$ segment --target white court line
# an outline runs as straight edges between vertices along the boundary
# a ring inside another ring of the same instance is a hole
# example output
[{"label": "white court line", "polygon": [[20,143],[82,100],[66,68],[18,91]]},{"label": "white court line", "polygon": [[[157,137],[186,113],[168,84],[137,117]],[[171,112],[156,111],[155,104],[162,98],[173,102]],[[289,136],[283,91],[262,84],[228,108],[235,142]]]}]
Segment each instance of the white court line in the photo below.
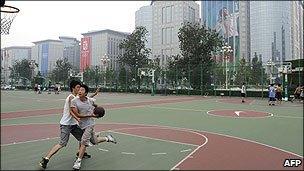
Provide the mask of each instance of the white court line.
[{"label": "white court line", "polygon": [[125,152],[121,152],[121,154],[134,155],[135,155],[135,153]]},{"label": "white court line", "polygon": [[179,144],[185,145],[189,145],[197,147],[198,145],[186,143],[180,142],[169,140],[162,139],[149,137],[143,136],[132,134],[125,133],[121,132],[116,132],[120,130],[130,129],[134,129],[141,128],[139,129],[146,128],[154,128],[152,127],[137,127],[135,128],[121,128],[117,129],[109,130],[106,132],[111,132],[115,133],[120,134],[131,136],[142,138],[150,139],[155,140],[167,142]]},{"label": "white court line", "polygon": [[303,119],[303,117],[291,116],[278,115],[274,115],[274,117],[280,118],[284,118],[297,119]]},{"label": "white court line", "polygon": [[146,107],[152,108],[165,109],[170,110],[174,110],[189,111],[200,112],[204,112],[208,110],[201,110],[191,109],[187,109],[183,108],[185,109],[179,108],[165,107],[150,106],[148,106]]},{"label": "white court line", "polygon": [[[245,117],[247,116],[242,117],[238,117],[228,116],[220,115],[212,114],[209,112],[216,111],[220,111],[218,110],[213,110],[207,111],[207,115],[219,117],[232,118],[236,119],[240,118],[245,119],[253,119],[258,118],[256,119],[267,118],[272,117],[275,115],[269,112],[259,111],[258,111],[243,109],[247,111],[258,112],[262,112],[270,114],[266,116],[261,116],[257,117],[255,116],[251,116]],[[219,109],[222,110],[234,110],[232,109]]]},{"label": "white court line", "polygon": [[145,126],[149,126],[160,127],[173,129],[182,130],[186,130],[195,131],[204,132],[208,133],[222,136],[226,137],[233,138],[249,142],[258,144],[264,146],[272,148],[276,150],[285,152],[296,156],[299,157],[303,158],[304,157],[300,155],[293,152],[292,152],[282,149],[269,145],[265,144],[252,140],[247,139],[234,136],[230,135],[223,134],[209,131],[199,130],[192,129],[188,128],[183,128],[171,126],[166,126],[150,124],[134,124],[119,122],[121,123],[109,122],[107,123],[102,123],[105,124],[123,124],[131,126],[138,126],[140,125]]},{"label": "white court line", "polygon": [[[276,150],[280,151],[297,156],[298,157],[302,158],[304,157],[300,155],[293,152],[288,151],[283,149],[262,143],[252,140],[247,139],[234,136],[230,135],[223,134],[209,131],[197,130],[188,128],[184,128],[169,126],[158,125],[148,124],[136,124],[120,122],[108,122],[106,123],[101,123],[104,124],[118,124],[123,125],[121,124],[132,126],[150,126],[162,128],[167,128],[171,129],[184,130],[197,131],[204,132],[208,133],[222,136],[226,137],[233,138],[240,140],[257,144],[271,148],[275,149]],[[21,125],[26,125],[41,124],[39,123],[30,123],[26,124],[20,124]],[[193,156],[189,155],[189,158],[193,158]],[[20,142],[17,144],[21,144],[24,142]],[[6,144],[2,145],[0,146],[5,146]],[[38,141],[40,140],[36,140],[34,141]],[[18,125],[20,125],[19,124],[15,124]],[[59,137],[54,137],[57,138]]]},{"label": "white court line", "polygon": [[[6,118],[2,119],[1,117],[1,120],[7,120],[14,119],[18,119],[22,118],[23,119],[35,117],[41,117],[53,115],[58,115],[62,113],[54,113],[52,114],[41,115],[31,116],[18,117],[12,118]],[[116,110],[130,108],[140,108],[145,107],[148,105],[145,105],[141,106],[135,106],[129,107],[125,106],[127,107],[121,107],[117,108],[105,109],[108,110]]]},{"label": "white court line", "polygon": [[168,153],[152,153],[152,155],[166,155]]},{"label": "white court line", "polygon": [[107,152],[110,151],[105,149],[99,148],[98,148],[98,150]]},{"label": "white court line", "polygon": [[52,137],[54,138],[49,138],[39,139],[27,141],[19,142],[15,142],[7,144],[1,144],[1,147],[12,145],[22,144],[25,143],[29,143],[41,141],[50,140],[60,138],[58,137]]},{"label": "white court line", "polygon": [[184,150],[179,151],[181,152],[187,152],[193,150],[191,149],[188,149]]}]

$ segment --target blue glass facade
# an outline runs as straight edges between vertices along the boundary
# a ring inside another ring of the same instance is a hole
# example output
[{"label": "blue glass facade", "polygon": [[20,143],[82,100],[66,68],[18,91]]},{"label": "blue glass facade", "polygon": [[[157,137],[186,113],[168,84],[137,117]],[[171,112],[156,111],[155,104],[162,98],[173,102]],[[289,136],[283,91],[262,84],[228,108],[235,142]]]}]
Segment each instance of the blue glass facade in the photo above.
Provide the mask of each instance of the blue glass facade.
[{"label": "blue glass facade", "polygon": [[208,27],[215,30],[220,33],[224,40],[226,42],[231,46],[233,50],[233,54],[230,61],[238,61],[239,57],[240,50],[239,35],[240,35],[239,28],[239,1],[236,1],[226,0],[224,1],[202,1],[201,9],[202,13],[202,24],[204,24]]},{"label": "blue glass facade", "polygon": [[48,68],[48,63],[49,51],[48,53],[49,49],[49,44],[44,43],[43,45],[42,43],[42,52],[41,67],[41,74],[44,76],[48,75],[47,74]]}]

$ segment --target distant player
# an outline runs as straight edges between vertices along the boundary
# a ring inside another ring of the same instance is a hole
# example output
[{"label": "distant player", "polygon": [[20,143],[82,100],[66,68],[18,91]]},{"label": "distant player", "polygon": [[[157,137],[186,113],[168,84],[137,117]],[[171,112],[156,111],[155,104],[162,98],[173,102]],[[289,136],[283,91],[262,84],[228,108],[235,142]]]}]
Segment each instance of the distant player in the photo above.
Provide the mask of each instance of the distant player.
[{"label": "distant player", "polygon": [[94,141],[90,141],[95,145],[102,142],[109,142],[116,143],[116,140],[110,135],[108,135],[104,137],[96,136],[94,130],[95,120],[91,117],[96,117],[98,116],[93,114],[94,108],[94,106],[97,106],[92,99],[87,97],[87,92],[88,94],[89,88],[85,85],[81,85],[78,94],[71,102],[71,109],[75,115],[76,117],[80,118],[79,123],[80,128],[84,130],[84,132],[81,139],[81,144],[79,152],[79,155],[75,162],[74,161],[73,169],[78,170],[79,170],[81,166],[81,162],[82,158],[87,146],[89,146],[89,142],[91,138]]},{"label": "distant player", "polygon": [[241,91],[242,103],[246,102],[245,101],[246,91],[246,87],[244,82],[242,85]]},{"label": "distant player", "polygon": [[275,100],[276,102],[275,95],[275,89],[274,84],[270,84],[268,94],[269,92],[269,105],[275,105]]},{"label": "distant player", "polygon": [[278,101],[278,104],[281,104],[282,102],[282,89],[281,84],[278,84],[276,90],[276,97]]}]

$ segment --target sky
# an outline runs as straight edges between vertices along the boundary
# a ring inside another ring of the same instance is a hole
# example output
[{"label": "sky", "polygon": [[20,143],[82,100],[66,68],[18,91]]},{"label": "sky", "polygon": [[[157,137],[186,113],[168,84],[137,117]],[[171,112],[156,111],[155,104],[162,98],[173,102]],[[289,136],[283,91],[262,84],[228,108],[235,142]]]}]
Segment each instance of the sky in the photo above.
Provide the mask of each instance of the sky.
[{"label": "sky", "polygon": [[13,22],[11,26],[9,35],[1,35],[1,48],[13,46],[33,46],[33,42],[48,39],[52,39],[59,40],[59,36],[65,36],[74,37],[79,40],[84,36],[80,35],[89,31],[96,30],[111,29],[116,31],[127,32],[131,33],[135,27],[135,12],[142,6],[150,5],[151,1],[6,1],[6,5],[14,6],[20,9],[20,11]]}]

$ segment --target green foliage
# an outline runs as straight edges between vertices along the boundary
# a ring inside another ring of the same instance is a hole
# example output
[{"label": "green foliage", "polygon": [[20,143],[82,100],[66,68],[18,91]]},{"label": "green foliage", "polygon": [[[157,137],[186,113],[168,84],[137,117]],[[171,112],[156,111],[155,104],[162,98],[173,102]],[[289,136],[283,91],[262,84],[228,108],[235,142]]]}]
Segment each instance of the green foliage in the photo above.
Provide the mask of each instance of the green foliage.
[{"label": "green foliage", "polygon": [[132,34],[127,37],[119,46],[119,48],[124,50],[124,54],[118,57],[120,62],[125,64],[130,67],[131,70],[137,70],[137,68],[145,67],[148,63],[148,56],[151,52],[150,53],[151,50],[145,47],[145,42],[147,42],[146,37],[147,31],[145,27],[136,27]]},{"label": "green foliage", "polygon": [[[138,76],[137,75],[137,70],[138,68],[147,67],[148,65],[148,56],[151,52],[150,53],[151,49],[145,47],[145,42],[147,42],[146,36],[147,32],[146,28],[144,27],[136,27],[132,34],[129,35],[119,46],[119,48],[124,50],[124,54],[119,56],[119,62],[123,64],[129,68],[130,68],[131,72],[130,74],[133,79],[134,77],[137,83],[138,87],[140,86],[140,80]],[[132,83],[134,82],[133,80]]]},{"label": "green foliage", "polygon": [[[211,78],[210,76],[212,72],[213,61],[211,57],[212,52],[214,52],[222,46],[222,40],[218,33],[213,30],[207,28],[203,25],[196,23],[186,23],[179,29],[178,36],[180,43],[181,57],[174,61],[174,65],[176,65],[179,69],[180,75],[179,79],[183,79],[187,78],[187,80],[191,82],[191,87],[199,89],[201,84],[206,85],[211,83]],[[170,67],[172,70],[172,63]]]},{"label": "green foliage", "polygon": [[103,79],[103,75],[101,70],[100,67],[97,66],[93,67],[89,68],[89,67],[84,70],[83,76],[83,80],[88,86],[93,85],[96,87],[100,84],[101,84],[101,83]]},{"label": "green foliage", "polygon": [[250,79],[251,77],[252,79],[251,74],[252,74],[251,72],[250,65],[247,64],[244,58],[243,58],[239,61],[239,65],[236,69],[236,74],[234,84],[238,85],[242,85],[243,82],[248,83]]},{"label": "green foliage", "polygon": [[52,81],[55,82],[62,82],[64,86],[66,86],[68,82],[67,78],[69,78],[69,72],[72,68],[72,66],[65,57],[64,59],[59,59],[56,61],[56,65],[52,72],[51,72],[49,76]]},{"label": "green foliage", "polygon": [[10,77],[11,78],[18,79],[22,77],[27,78],[29,80],[31,79],[32,69],[31,71],[30,64],[31,64],[29,60],[25,59],[24,59],[20,61],[15,61],[13,65],[9,68],[11,72]]}]

